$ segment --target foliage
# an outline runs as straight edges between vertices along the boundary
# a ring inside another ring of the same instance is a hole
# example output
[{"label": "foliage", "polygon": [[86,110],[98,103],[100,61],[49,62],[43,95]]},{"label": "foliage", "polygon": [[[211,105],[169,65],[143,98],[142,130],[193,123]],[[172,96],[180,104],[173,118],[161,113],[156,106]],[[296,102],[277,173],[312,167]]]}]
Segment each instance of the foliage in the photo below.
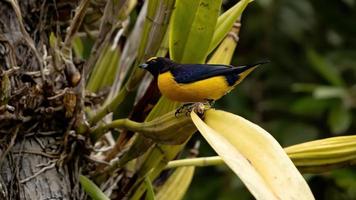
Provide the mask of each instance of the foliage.
[{"label": "foliage", "polygon": [[[355,87],[356,69],[355,50],[356,42],[353,36],[356,30],[353,26],[355,14],[355,1],[327,1],[311,1],[261,0],[251,4],[245,12],[242,22],[240,41],[232,61],[234,65],[253,62],[257,58],[269,58],[272,62],[267,66],[255,71],[241,86],[216,103],[215,107],[241,115],[265,128],[285,147],[295,144],[320,138],[325,138],[333,136],[354,134],[356,126],[355,119]],[[249,199],[245,194],[240,182],[231,177],[231,172],[224,167],[207,167],[197,171],[186,199],[236,199],[236,193],[240,193],[242,199]],[[346,183],[345,176],[353,177],[356,172],[351,168],[322,174],[309,176],[309,183],[316,199],[355,199],[355,194],[349,191],[355,190],[355,184],[349,177],[348,184],[339,185],[340,181]],[[215,155],[204,142],[201,148],[202,155],[208,156]],[[207,184],[208,179],[215,179],[217,184]],[[232,6],[234,1],[226,1],[225,7]],[[201,193],[201,188],[205,188],[206,193]]]},{"label": "foliage", "polygon": [[[266,0],[262,1],[241,0],[237,2],[217,0],[148,0],[144,1],[128,0],[90,1],[80,0],[64,35],[53,31],[49,33],[49,62],[42,60],[33,39],[28,35],[22,20],[18,22],[28,44],[38,61],[42,80],[46,79],[46,73],[56,66],[64,66],[57,74],[65,75],[63,98],[64,105],[58,107],[70,122],[66,134],[71,135],[80,146],[64,143],[59,165],[69,161],[74,151],[84,153],[77,156],[82,166],[76,166],[83,175],[77,177],[86,193],[93,199],[181,199],[187,194],[187,199],[234,198],[237,193],[249,199],[250,193],[257,199],[314,199],[311,190],[318,199],[328,195],[328,191],[320,190],[319,182],[335,190],[331,198],[338,199],[344,196],[355,197],[352,189],[356,184],[350,177],[355,177],[355,172],[351,169],[336,171],[343,166],[355,164],[354,136],[344,136],[356,128],[355,122],[356,93],[354,81],[356,77],[354,29],[352,23],[355,16],[353,0],[331,1],[330,6],[320,9],[323,5],[321,0],[311,2],[307,1]],[[155,79],[137,66],[153,56],[168,57],[179,63],[214,63],[240,65],[254,62],[259,59],[268,57],[272,62],[268,67],[260,69],[237,89],[219,101],[216,106],[233,113],[212,109],[210,104],[198,103],[183,113],[175,112],[182,102],[174,102],[160,95]],[[12,70],[2,70],[0,74],[1,81],[0,106],[6,115],[11,108]],[[206,188],[201,188],[199,184],[204,184],[199,174],[218,170],[223,176],[216,178],[214,173],[207,176],[212,184]],[[16,1],[9,1],[18,19],[22,19],[20,7]],[[240,191],[242,184],[224,167],[224,163],[241,179],[248,191]],[[300,172],[315,174],[307,178],[311,188]],[[198,171],[197,166],[215,165]],[[199,141],[204,141],[201,136],[208,141],[199,148]],[[204,157],[213,154],[212,148],[219,157]],[[333,171],[325,175],[315,175],[326,171]],[[260,126],[273,133],[273,137]],[[53,92],[56,98],[62,95]]]}]

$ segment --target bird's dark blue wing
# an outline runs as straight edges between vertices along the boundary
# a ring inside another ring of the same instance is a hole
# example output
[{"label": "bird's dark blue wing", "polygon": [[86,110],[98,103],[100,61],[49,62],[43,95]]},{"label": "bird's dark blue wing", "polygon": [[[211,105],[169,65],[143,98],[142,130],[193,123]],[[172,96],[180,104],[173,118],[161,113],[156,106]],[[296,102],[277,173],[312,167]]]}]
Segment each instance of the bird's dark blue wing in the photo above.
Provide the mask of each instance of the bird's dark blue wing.
[{"label": "bird's dark blue wing", "polygon": [[179,64],[172,68],[171,67],[171,72],[175,78],[175,81],[179,83],[190,83],[201,80],[216,76],[223,75],[227,75],[227,80],[230,86],[230,82],[234,82],[238,79],[238,75],[233,77],[229,77],[230,76],[229,73],[233,72],[234,68],[230,66],[226,65],[216,65],[196,64]]}]

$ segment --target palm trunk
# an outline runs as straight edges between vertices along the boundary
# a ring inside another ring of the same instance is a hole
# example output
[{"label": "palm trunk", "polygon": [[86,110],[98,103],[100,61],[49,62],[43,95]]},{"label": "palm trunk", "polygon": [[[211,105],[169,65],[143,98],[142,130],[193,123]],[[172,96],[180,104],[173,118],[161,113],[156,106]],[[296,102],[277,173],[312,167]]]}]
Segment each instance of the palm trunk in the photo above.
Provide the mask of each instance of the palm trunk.
[{"label": "palm trunk", "polygon": [[70,85],[62,66],[55,66],[53,59],[47,56],[52,55],[49,49],[49,38],[50,32],[61,33],[66,26],[62,26],[70,17],[74,6],[72,1],[61,0],[57,1],[23,0],[0,0],[0,84],[1,88],[0,95],[0,199],[23,199],[27,200],[58,199],[80,199],[81,194],[77,179],[80,168],[79,159],[76,155],[77,141],[71,132],[75,120],[68,107],[65,100],[68,92],[74,90]]}]

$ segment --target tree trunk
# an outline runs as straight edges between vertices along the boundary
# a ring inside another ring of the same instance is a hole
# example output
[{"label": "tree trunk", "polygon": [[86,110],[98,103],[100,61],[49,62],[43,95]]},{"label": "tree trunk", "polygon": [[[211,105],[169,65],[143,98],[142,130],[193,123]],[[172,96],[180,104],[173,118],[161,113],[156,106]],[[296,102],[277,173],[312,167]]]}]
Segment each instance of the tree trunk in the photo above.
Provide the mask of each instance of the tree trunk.
[{"label": "tree trunk", "polygon": [[58,36],[64,33],[66,22],[71,17],[77,2],[64,0],[53,1],[31,0],[0,0],[0,84],[1,88],[0,97],[0,199],[29,199],[33,200],[56,199],[79,199],[82,195],[77,181],[80,163],[78,149],[78,140],[72,130],[76,121],[73,112],[73,107],[67,107],[68,99],[73,93],[74,89],[67,79],[67,75],[62,65],[56,66],[49,43],[49,36],[52,31]]}]

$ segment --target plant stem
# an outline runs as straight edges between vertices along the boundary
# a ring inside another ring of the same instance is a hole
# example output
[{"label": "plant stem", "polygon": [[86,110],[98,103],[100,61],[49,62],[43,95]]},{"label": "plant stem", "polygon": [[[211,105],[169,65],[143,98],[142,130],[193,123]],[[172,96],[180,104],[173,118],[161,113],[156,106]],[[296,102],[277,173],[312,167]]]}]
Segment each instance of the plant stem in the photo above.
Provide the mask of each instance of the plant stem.
[{"label": "plant stem", "polygon": [[71,24],[69,28],[69,31],[67,32],[63,47],[64,50],[70,49],[74,36],[77,32],[78,31],[83,20],[88,6],[90,2],[89,0],[82,0],[79,5],[76,12]]},{"label": "plant stem", "polygon": [[94,116],[89,119],[89,123],[92,125],[98,122],[99,121],[109,113],[114,111],[117,107],[124,99],[128,92],[128,90],[124,87],[114,99],[112,99],[112,101],[108,103],[101,108],[100,109]]},{"label": "plant stem", "polygon": [[191,166],[198,166],[203,167],[208,166],[212,166],[224,164],[224,162],[220,156],[213,156],[211,157],[192,158],[187,159],[183,159],[171,161],[168,164],[165,169],[169,169],[178,167]]},{"label": "plant stem", "polygon": [[125,119],[121,119],[115,120],[110,123],[106,124],[103,124],[96,128],[91,131],[91,137],[92,141],[96,141],[99,138],[105,133],[109,130],[115,128],[123,128],[132,131],[140,131],[142,128],[142,123],[135,122],[126,118]]}]

